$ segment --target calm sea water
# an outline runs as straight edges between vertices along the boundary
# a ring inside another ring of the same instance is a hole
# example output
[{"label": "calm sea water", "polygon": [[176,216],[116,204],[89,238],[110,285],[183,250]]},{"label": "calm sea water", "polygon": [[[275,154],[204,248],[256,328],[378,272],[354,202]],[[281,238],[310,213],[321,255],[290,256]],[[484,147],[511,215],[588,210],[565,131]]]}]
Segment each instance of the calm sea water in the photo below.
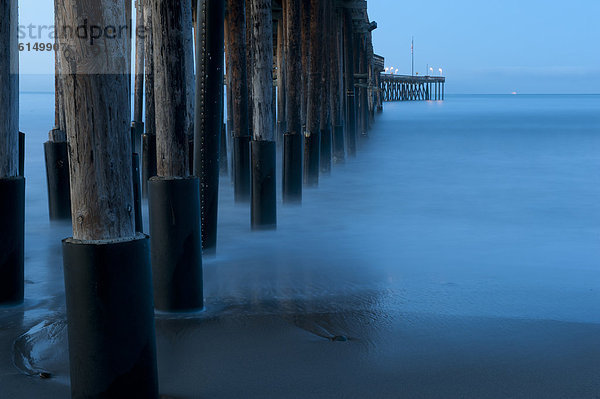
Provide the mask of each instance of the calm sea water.
[{"label": "calm sea water", "polygon": [[[331,177],[323,177],[319,189],[306,191],[302,208],[279,208],[279,230],[274,233],[250,233],[248,207],[234,206],[229,179],[223,179],[220,211],[219,256],[205,260],[207,301],[218,308],[225,303],[245,303],[251,298],[293,298],[336,297],[343,303],[345,296],[361,293],[365,300],[413,311],[452,314],[533,318],[600,322],[600,96],[517,96],[449,96],[445,102],[388,103],[367,139],[361,141],[359,156],[334,169]],[[30,302],[62,295],[60,239],[70,235],[69,226],[49,224],[42,145],[53,122],[53,95],[41,93],[21,93],[21,129],[27,133],[27,295]]]},{"label": "calm sea water", "polygon": [[[358,157],[334,168],[331,176],[322,177],[319,188],[306,191],[302,207],[279,207],[279,229],[275,232],[251,233],[248,206],[235,206],[229,178],[222,179],[218,255],[204,260],[206,311],[185,316],[157,315],[159,371],[162,391],[180,397],[268,397],[291,397],[312,387],[309,397],[336,397],[345,393],[350,397],[396,397],[400,389],[410,397],[593,397],[597,391],[598,327],[600,320],[600,96],[517,96],[449,96],[445,102],[387,103],[368,138],[361,139]],[[53,95],[43,93],[21,93],[21,129],[27,133],[26,300],[22,308],[0,308],[0,344],[15,357],[0,356],[0,384],[16,397],[52,392],[53,397],[69,397],[64,295],[60,240],[70,235],[69,224],[49,224],[42,145],[53,122]],[[54,376],[51,384],[15,374],[15,366],[25,374],[49,369]],[[343,333],[351,338],[349,345],[337,346],[324,338]]]}]

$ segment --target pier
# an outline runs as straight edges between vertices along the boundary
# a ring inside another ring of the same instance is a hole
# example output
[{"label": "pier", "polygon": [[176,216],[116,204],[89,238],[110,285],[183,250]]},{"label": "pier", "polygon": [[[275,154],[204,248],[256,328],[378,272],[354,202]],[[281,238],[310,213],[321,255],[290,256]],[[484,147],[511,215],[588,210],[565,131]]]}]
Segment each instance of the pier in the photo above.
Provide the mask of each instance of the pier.
[{"label": "pier", "polygon": [[381,82],[380,88],[383,102],[406,101],[435,101],[444,100],[445,96],[445,77],[441,76],[418,76],[387,74],[381,74],[380,78]]},{"label": "pier", "polygon": [[[302,203],[303,190],[318,188],[320,177],[336,174],[336,166],[359,155],[362,140],[368,136],[384,101],[443,99],[443,78],[413,78],[385,75],[385,59],[374,52],[372,33],[378,25],[368,17],[366,0],[196,0],[178,3],[170,0],[101,0],[83,5],[76,0],[55,0],[56,42],[54,119],[45,148],[49,219],[70,224],[72,237],[62,241],[70,362],[71,397],[158,397],[157,360],[154,324],[154,308],[166,312],[198,311],[204,308],[203,257],[218,251],[219,187],[231,183],[236,204],[248,208],[250,230],[277,230],[278,183],[282,189],[283,206]],[[6,0],[0,10],[0,48],[0,187],[5,194],[0,201],[4,215],[0,226],[0,305],[20,305],[25,299],[25,185],[19,140],[17,22],[18,0]],[[86,27],[90,20],[90,38],[72,34],[76,27]],[[136,37],[115,35],[115,29],[136,32]],[[130,26],[134,10],[138,26]],[[279,183],[277,168],[283,169]]]}]

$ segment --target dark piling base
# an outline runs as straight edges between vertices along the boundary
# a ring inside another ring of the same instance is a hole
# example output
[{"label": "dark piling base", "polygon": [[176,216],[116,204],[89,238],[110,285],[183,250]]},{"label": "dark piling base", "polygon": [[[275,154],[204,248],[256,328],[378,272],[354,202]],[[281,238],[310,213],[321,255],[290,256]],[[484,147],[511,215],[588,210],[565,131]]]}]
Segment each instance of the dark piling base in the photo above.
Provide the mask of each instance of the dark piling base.
[{"label": "dark piling base", "polygon": [[133,152],[132,157],[132,168],[133,186],[134,202],[135,220],[135,224],[136,232],[143,233],[143,219],[142,210],[140,172],[140,161],[139,154]]},{"label": "dark piling base", "polygon": [[151,274],[148,245],[148,237],[140,235],[134,239],[126,241],[100,242],[85,242],[69,239],[63,241],[63,248],[72,398],[158,398],[158,384]]},{"label": "dark piling base", "polygon": [[12,178],[0,179],[0,208],[3,214],[0,218],[0,304],[16,304],[22,302],[24,298],[24,229],[25,179],[20,176]]},{"label": "dark piling base", "polygon": [[188,167],[189,174],[192,176],[194,175],[194,139],[195,138],[191,137],[188,140],[188,155],[189,153],[188,162],[189,162]]},{"label": "dark piling base", "polygon": [[148,180],[153,177],[157,174],[156,145],[156,136],[152,135],[144,134],[142,137],[142,144],[143,148],[142,159],[142,197],[147,199],[148,193]]},{"label": "dark piling base", "polygon": [[304,185],[308,187],[314,187],[318,186],[319,180],[320,147],[320,133],[314,133],[309,135],[307,133],[304,138]]},{"label": "dark piling base", "polygon": [[220,154],[219,167],[221,176],[226,177],[229,175],[229,171],[227,141],[227,128],[226,124],[223,124],[222,135],[221,133]]},{"label": "dark piling base", "polygon": [[67,142],[57,142],[47,141],[44,145],[48,192],[48,196],[49,214],[50,220],[71,220],[70,180],[70,176],[68,156],[68,146]]},{"label": "dark piling base", "polygon": [[149,181],[149,202],[151,245],[151,254],[153,273],[155,307],[160,310],[167,311],[185,311],[203,309],[202,251],[201,235],[199,179],[195,177],[175,179],[170,179],[155,177]]},{"label": "dark piling base", "polygon": [[21,132],[19,132],[19,176],[24,177],[25,152],[25,133]]},{"label": "dark piling base", "polygon": [[276,190],[276,143],[273,141],[254,141],[251,143],[252,163],[252,184],[251,207],[251,225],[253,230],[269,230],[276,229],[277,223]]},{"label": "dark piling base", "polygon": [[250,201],[251,192],[250,185],[250,136],[244,136],[242,137],[234,137],[233,159],[234,191],[235,202],[240,203],[246,203]]},{"label": "dark piling base", "polygon": [[286,204],[298,204],[302,202],[302,180],[303,176],[302,169],[302,135],[293,133],[285,133],[284,138],[283,169],[283,182],[282,186],[283,194],[283,202]]},{"label": "dark piling base", "polygon": [[357,153],[357,136],[355,128],[354,128],[350,126],[346,126],[346,137],[345,137],[347,145],[347,153],[348,157],[352,158],[356,157]]},{"label": "dark piling base", "polygon": [[331,173],[332,151],[332,135],[331,128],[329,127],[320,132],[321,137],[320,144],[320,172],[325,175],[329,175]]},{"label": "dark piling base", "polygon": [[144,132],[144,122],[133,121],[131,125],[132,141],[132,152],[134,153],[141,154],[142,150],[142,139]]},{"label": "dark piling base", "polygon": [[284,144],[285,138],[285,133],[287,129],[287,125],[286,121],[279,121],[277,122],[276,131],[277,136],[276,141],[279,147],[280,145]]},{"label": "dark piling base", "polygon": [[342,164],[345,160],[345,152],[344,131],[344,127],[340,125],[334,127],[333,134],[333,162],[336,164]]}]

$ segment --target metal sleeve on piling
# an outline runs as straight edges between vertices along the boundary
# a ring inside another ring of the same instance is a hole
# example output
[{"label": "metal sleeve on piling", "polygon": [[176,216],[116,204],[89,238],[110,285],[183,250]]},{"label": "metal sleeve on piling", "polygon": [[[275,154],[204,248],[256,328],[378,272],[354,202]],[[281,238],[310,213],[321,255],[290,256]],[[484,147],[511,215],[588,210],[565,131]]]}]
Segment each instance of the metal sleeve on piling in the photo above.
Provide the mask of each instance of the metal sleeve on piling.
[{"label": "metal sleeve on piling", "polygon": [[22,303],[24,296],[24,222],[25,178],[19,177],[0,179],[0,208],[4,214],[0,218],[0,304]]},{"label": "metal sleeve on piling", "polygon": [[305,149],[304,154],[304,185],[308,187],[314,187],[318,186],[319,180],[320,147],[320,134],[318,133],[305,134],[304,139],[304,145]]},{"label": "metal sleeve on piling", "polygon": [[19,132],[19,176],[24,177],[25,152],[25,133],[21,132]]},{"label": "metal sleeve on piling", "polygon": [[158,398],[158,381],[156,365],[156,351],[148,236],[139,235],[133,239],[125,241],[81,241],[69,239],[63,241],[63,251],[72,397],[77,398]]},{"label": "metal sleeve on piling", "polygon": [[277,222],[276,193],[276,145],[275,141],[252,141],[251,146],[252,180],[251,213],[251,224],[253,230],[265,230],[276,229]]},{"label": "metal sleeve on piling", "polygon": [[142,197],[147,199],[148,193],[147,189],[148,185],[148,180],[153,177],[157,175],[156,147],[156,136],[154,135],[144,134],[142,137],[142,143],[143,148],[142,159]]},{"label": "metal sleeve on piling", "polygon": [[284,136],[283,173],[283,182],[282,186],[283,192],[283,202],[287,204],[302,203],[302,158],[303,154],[302,141],[302,135],[294,133],[286,133]]},{"label": "metal sleeve on piling", "polygon": [[152,265],[153,273],[155,307],[160,310],[167,311],[185,311],[203,309],[202,251],[201,235],[199,179],[195,177],[185,178],[168,178],[154,177],[149,182],[149,203]]},{"label": "metal sleeve on piling", "polygon": [[249,168],[250,164],[250,136],[234,136],[233,159],[234,168],[233,168],[235,196],[235,202],[250,202],[250,179],[251,173]]},{"label": "metal sleeve on piling", "polygon": [[68,154],[68,146],[67,142],[57,142],[49,141],[44,143],[44,147],[48,192],[48,198],[49,214],[50,220],[70,220],[71,218],[70,176]]}]

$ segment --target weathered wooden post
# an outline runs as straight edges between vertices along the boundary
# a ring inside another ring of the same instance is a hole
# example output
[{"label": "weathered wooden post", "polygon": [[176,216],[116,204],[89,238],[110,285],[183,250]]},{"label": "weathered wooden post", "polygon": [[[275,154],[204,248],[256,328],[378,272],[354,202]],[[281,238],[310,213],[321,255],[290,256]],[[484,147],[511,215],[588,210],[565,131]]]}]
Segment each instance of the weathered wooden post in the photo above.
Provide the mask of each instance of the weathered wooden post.
[{"label": "weathered wooden post", "polygon": [[321,104],[323,100],[322,93],[322,88],[323,52],[321,43],[323,32],[323,0],[310,0],[311,7],[310,18],[310,54],[309,69],[307,105],[306,128],[304,142],[305,147],[304,158],[304,184],[309,187],[314,187],[318,185],[319,179],[320,147],[320,120]]},{"label": "weathered wooden post", "polygon": [[359,51],[358,52],[359,72],[362,77],[361,87],[359,89],[359,95],[360,123],[361,135],[365,138],[368,134],[368,123],[369,118],[368,101],[368,59],[366,45],[366,35],[364,34],[359,34],[357,39]]},{"label": "weathered wooden post", "polygon": [[19,57],[17,41],[18,15],[18,9],[17,0],[5,0],[0,3],[0,194],[0,208],[2,212],[0,219],[0,304],[23,302],[24,293],[24,220],[25,178],[19,175],[19,63]]},{"label": "weathered wooden post", "polygon": [[254,98],[253,115],[253,135],[254,139],[251,144],[252,182],[251,211],[251,224],[253,229],[271,229],[276,228],[277,220],[276,197],[276,144],[274,140],[272,92],[273,86],[273,41],[272,0],[251,0],[251,13],[253,22],[252,49],[253,54],[252,85]]},{"label": "weathered wooden post", "polygon": [[185,12],[190,14],[185,16],[185,19],[190,21],[189,25],[184,26],[184,56],[183,61],[186,65],[185,71],[186,89],[186,133],[188,137],[188,151],[189,155],[188,166],[188,170],[190,174],[194,174],[193,164],[194,160],[194,135],[195,113],[195,87],[194,48],[195,44],[194,37],[195,33],[193,19],[193,8],[197,11],[197,5],[194,7],[194,5],[197,1],[192,0],[189,7],[185,7]]},{"label": "weathered wooden post", "polygon": [[155,304],[157,309],[167,311],[183,311],[201,309],[203,305],[201,234],[200,208],[200,187],[198,178],[189,176],[188,118],[187,113],[188,96],[186,70],[190,65],[184,62],[187,42],[186,35],[191,35],[191,3],[187,1],[153,0],[154,77],[156,109],[157,175],[149,180],[149,204],[152,260]]},{"label": "weathered wooden post", "polygon": [[147,198],[147,190],[149,178],[156,176],[156,133],[155,110],[154,81],[154,56],[153,35],[152,12],[151,0],[142,0],[143,4],[144,28],[144,70],[145,84],[144,88],[145,94],[145,133],[142,138],[142,197]]},{"label": "weathered wooden post", "polygon": [[276,115],[277,117],[276,140],[279,144],[283,142],[283,136],[286,130],[286,107],[285,103],[286,99],[286,88],[285,65],[286,60],[285,57],[285,43],[284,18],[283,14],[285,11],[285,3],[282,2],[283,9],[282,16],[278,21],[277,26],[277,111]]},{"label": "weathered wooden post", "polygon": [[306,126],[308,91],[308,86],[310,66],[310,31],[311,5],[311,1],[307,0],[303,0],[301,7],[301,41],[302,63],[302,91],[301,114],[301,118],[303,129],[304,131]]},{"label": "weathered wooden post", "polygon": [[287,0],[284,15],[286,30],[285,50],[286,64],[286,74],[288,78],[286,82],[286,132],[284,136],[283,165],[283,182],[282,186],[284,203],[300,203],[302,199],[302,125],[301,114],[303,74],[302,66],[301,23],[301,14],[302,0]]},{"label": "weathered wooden post", "polygon": [[[73,237],[63,241],[63,250],[71,376],[72,398],[138,397],[153,398],[158,397],[152,285],[147,237],[135,232],[133,211],[131,142],[130,129],[131,109],[128,84],[130,80],[127,37],[118,33],[127,23],[126,0],[101,0],[86,3],[84,8],[79,0],[64,0],[60,9],[62,25],[58,27],[60,60],[63,74],[66,127],[69,144]],[[74,33],[76,27],[84,24],[89,26],[89,35],[84,38]]]},{"label": "weathered wooden post", "polygon": [[228,30],[230,67],[227,74],[230,75],[231,90],[233,133],[233,147],[232,151],[233,163],[234,196],[236,202],[250,202],[250,149],[249,116],[248,65],[246,47],[247,40],[246,35],[246,12],[250,13],[246,8],[246,1],[228,0]]},{"label": "weathered wooden post", "polygon": [[132,125],[132,129],[133,153],[141,154],[141,141],[144,130],[143,114],[144,92],[145,46],[145,28],[143,0],[135,0],[134,4],[136,9],[136,20],[135,39],[136,47],[135,54],[135,69],[134,92],[134,109]]},{"label": "weathered wooden post", "polygon": [[320,173],[327,175],[331,173],[332,149],[331,112],[331,83],[332,75],[330,67],[332,54],[331,48],[332,16],[332,11],[333,3],[328,1],[323,4],[323,32],[321,50],[323,63],[322,82],[321,90],[322,92],[322,98],[320,114]]},{"label": "weathered wooden post", "polygon": [[219,162],[221,133],[223,121],[224,32],[225,5],[224,0],[206,0],[198,2],[197,17],[198,25],[196,43],[196,81],[194,155],[194,174],[201,178],[200,192],[202,219],[202,243],[204,250],[216,251],[217,241],[218,199],[219,189]]},{"label": "weathered wooden post", "polygon": [[356,156],[356,113],[355,94],[354,71],[354,38],[352,13],[352,9],[344,9],[344,15],[345,19],[344,28],[345,69],[346,103],[346,139],[348,151],[348,155],[352,157]]},{"label": "weathered wooden post", "polygon": [[[229,17],[227,9],[226,10],[224,30],[225,48],[225,66],[226,70],[225,81],[225,93],[226,101],[224,101],[224,106],[226,109],[226,115],[224,129],[221,139],[220,170],[221,177],[225,177],[229,176],[229,169],[232,164],[229,163],[228,154],[228,147],[232,147],[231,143],[233,131],[233,123],[232,114],[233,110],[231,73],[231,56],[229,32]],[[233,182],[233,173],[231,177]]]},{"label": "weathered wooden post", "polygon": [[334,9],[332,17],[331,54],[332,58],[330,64],[331,77],[330,81],[331,111],[331,118],[333,126],[333,159],[334,163],[343,163],[345,159],[345,147],[342,104],[343,102],[341,97],[343,93],[342,84],[343,75],[341,57],[342,49],[341,42],[341,18],[339,17],[338,10]]},{"label": "weathered wooden post", "polygon": [[[45,165],[46,169],[49,215],[50,220],[69,220],[71,216],[70,187],[68,156],[68,151],[64,110],[63,87],[63,80],[60,69],[60,57],[56,56],[55,65],[55,126],[49,133],[49,140],[44,143]],[[61,13],[56,11],[60,5],[59,0],[55,0],[55,26],[61,26],[60,17]]]},{"label": "weathered wooden post", "polygon": [[249,122],[249,133],[252,138],[253,134],[253,110],[254,102],[250,100],[253,99],[253,89],[251,81],[253,66],[253,47],[252,43],[253,37],[253,21],[251,11],[251,0],[245,0],[246,18],[246,53],[248,85],[247,91],[249,100],[248,102]]}]

